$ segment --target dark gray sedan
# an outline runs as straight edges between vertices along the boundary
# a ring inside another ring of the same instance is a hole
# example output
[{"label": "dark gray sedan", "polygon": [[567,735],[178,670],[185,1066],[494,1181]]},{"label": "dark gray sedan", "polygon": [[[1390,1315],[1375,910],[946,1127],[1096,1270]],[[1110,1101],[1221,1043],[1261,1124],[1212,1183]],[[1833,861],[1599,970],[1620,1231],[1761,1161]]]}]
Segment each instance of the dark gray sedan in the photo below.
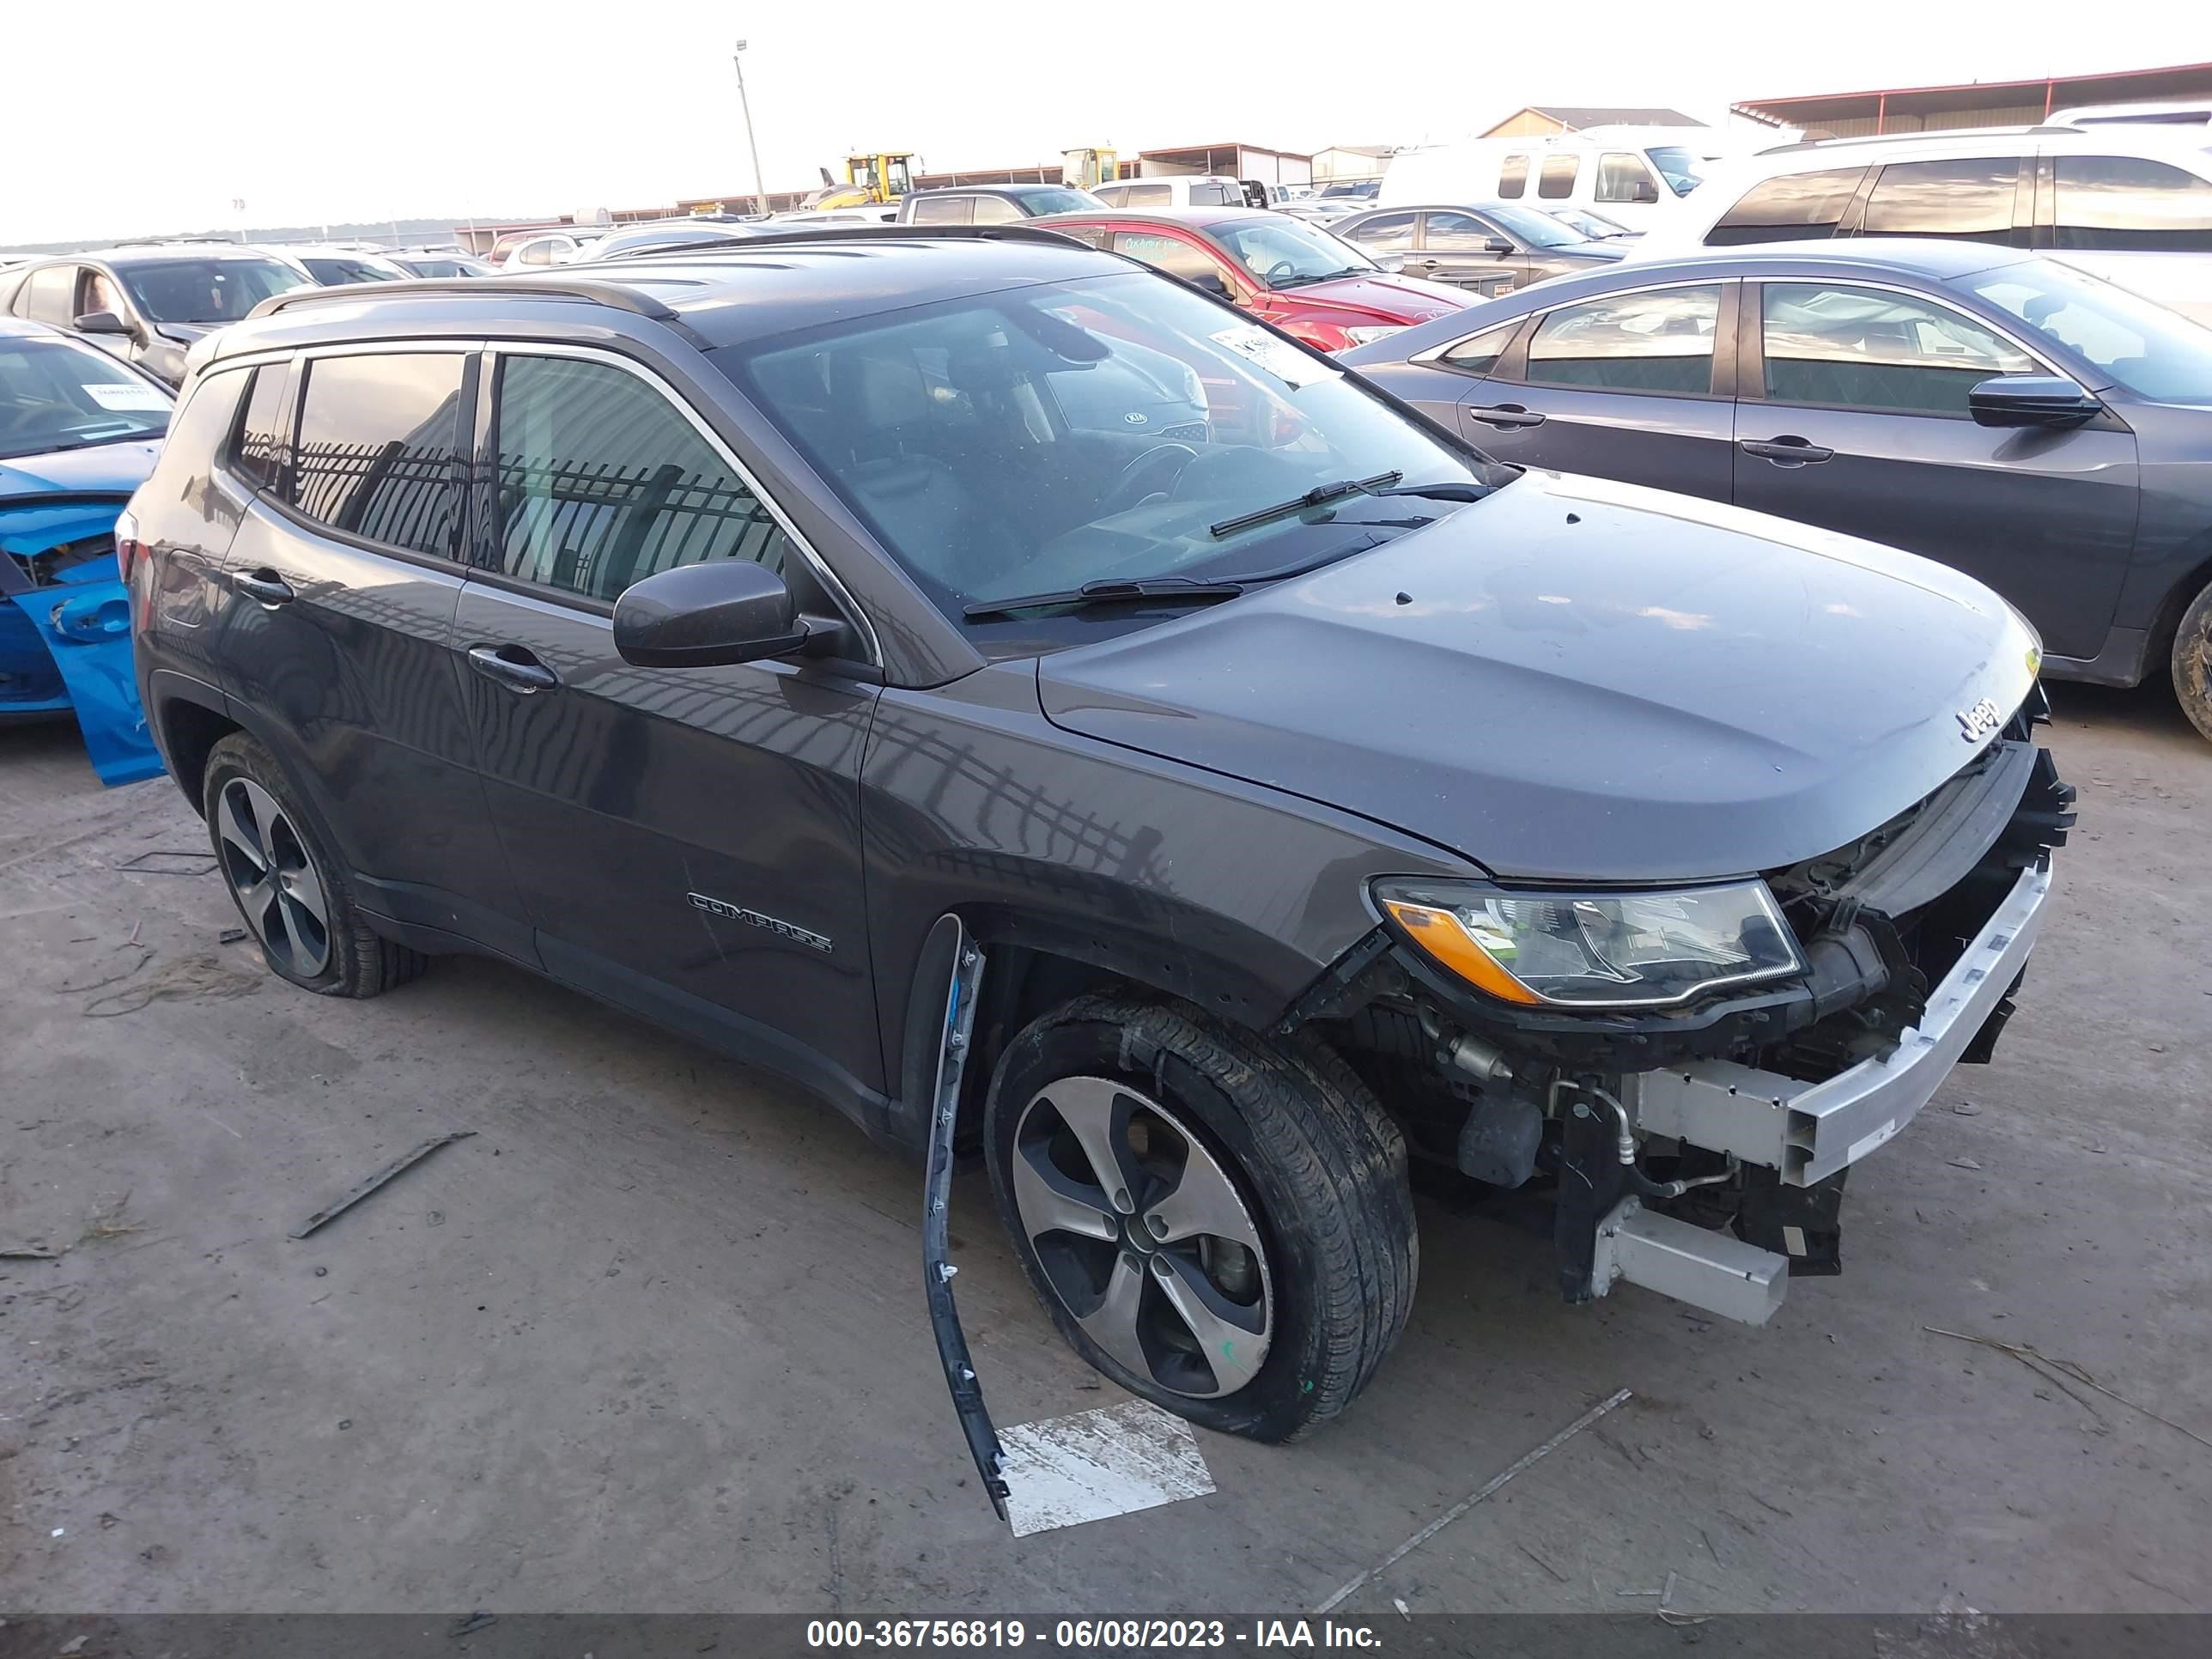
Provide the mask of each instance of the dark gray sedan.
[{"label": "dark gray sedan", "polygon": [[1551,214],[1508,204],[1391,206],[1356,215],[1330,224],[1331,234],[1358,244],[1374,255],[1398,259],[1406,273],[1473,289],[1484,296],[1497,296],[1538,282],[1610,265],[1624,258],[1624,247],[1591,239]]},{"label": "dark gray sedan", "polygon": [[1632,263],[1477,307],[1342,356],[1342,361],[1500,459],[1701,495],[1908,549],[1979,577],[2018,605],[2043,635],[2049,674],[2132,685],[2170,662],[2183,708],[2209,738],[2212,726],[2212,332],[2161,307],[2052,259],[1976,244],[1871,239]]}]

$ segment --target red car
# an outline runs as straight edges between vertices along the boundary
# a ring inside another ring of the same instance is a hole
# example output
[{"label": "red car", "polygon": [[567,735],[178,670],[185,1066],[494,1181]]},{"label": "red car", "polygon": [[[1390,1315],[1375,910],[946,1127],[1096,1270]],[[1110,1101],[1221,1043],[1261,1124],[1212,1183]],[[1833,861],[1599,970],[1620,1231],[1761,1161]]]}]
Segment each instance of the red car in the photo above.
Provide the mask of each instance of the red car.
[{"label": "red car", "polygon": [[1344,350],[1468,306],[1476,298],[1469,290],[1389,272],[1357,247],[1290,215],[1238,207],[1199,207],[1149,211],[1097,210],[1054,216],[1030,222],[1144,262],[1228,298],[1257,317],[1323,351]]}]

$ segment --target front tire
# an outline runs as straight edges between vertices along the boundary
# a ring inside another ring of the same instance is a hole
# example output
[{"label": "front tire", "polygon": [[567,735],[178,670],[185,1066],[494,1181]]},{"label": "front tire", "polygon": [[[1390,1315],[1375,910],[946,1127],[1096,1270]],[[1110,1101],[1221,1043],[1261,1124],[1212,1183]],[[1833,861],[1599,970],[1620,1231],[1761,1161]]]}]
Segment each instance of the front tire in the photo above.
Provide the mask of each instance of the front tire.
[{"label": "front tire", "polygon": [[356,905],[349,878],[301,805],[297,791],[265,747],[246,732],[233,732],[213,745],[204,777],[204,811],[219,869],[270,971],[318,994],[369,998],[419,975],[426,961],[419,953],[377,935]]},{"label": "front tire", "polygon": [[994,1077],[984,1126],[994,1195],[1027,1277],[1064,1338],[1093,1366],[1131,1390],[1203,1426],[1268,1442],[1291,1439],[1343,1410],[1372,1376],[1408,1317],[1418,1264],[1404,1139],[1351,1069],[1327,1049],[1269,1043],[1187,1006],[1101,994],[1084,997],[1034,1022],[1011,1043]]},{"label": "front tire", "polygon": [[2208,585],[2193,600],[2179,624],[2171,655],[2171,678],[2178,702],[2200,734],[2212,740],[2212,585]]}]

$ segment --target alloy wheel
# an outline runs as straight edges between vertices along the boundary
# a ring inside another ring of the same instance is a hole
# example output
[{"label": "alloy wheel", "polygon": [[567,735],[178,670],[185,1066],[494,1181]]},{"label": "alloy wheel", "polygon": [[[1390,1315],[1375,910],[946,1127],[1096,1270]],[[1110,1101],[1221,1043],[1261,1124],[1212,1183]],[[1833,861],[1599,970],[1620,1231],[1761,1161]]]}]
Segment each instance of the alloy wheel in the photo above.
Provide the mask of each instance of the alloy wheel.
[{"label": "alloy wheel", "polygon": [[1126,1085],[1109,1079],[1077,1075],[1049,1084],[1030,1100],[1015,1130],[1010,1185],[1024,1231],[1054,1293],[1090,1339],[1127,1370],[1164,1390],[1189,1398],[1216,1398],[1237,1393],[1253,1380],[1265,1362],[1273,1333],[1272,1279],[1266,1246],[1238,1189],[1220,1162],[1166,1107]]},{"label": "alloy wheel", "polygon": [[219,793],[216,830],[223,875],[243,915],[276,968],[295,979],[312,980],[326,969],[331,959],[329,906],[325,887],[295,824],[270,793],[250,778],[239,776],[227,781]]}]

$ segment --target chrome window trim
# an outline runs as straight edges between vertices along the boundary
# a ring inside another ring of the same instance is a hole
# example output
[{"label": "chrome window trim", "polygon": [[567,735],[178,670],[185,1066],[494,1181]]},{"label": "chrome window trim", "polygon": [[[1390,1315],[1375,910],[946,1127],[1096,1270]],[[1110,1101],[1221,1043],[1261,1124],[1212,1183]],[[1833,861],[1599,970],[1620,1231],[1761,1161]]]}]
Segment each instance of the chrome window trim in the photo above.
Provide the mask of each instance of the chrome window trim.
[{"label": "chrome window trim", "polygon": [[[483,343],[482,348],[501,357],[556,356],[600,362],[637,377],[670,403],[725,462],[766,508],[817,580],[855,625],[866,647],[867,665],[881,671],[885,661],[873,623],[836,574],[799,529],[792,518],[717,432],[702,419],[686,398],[655,371],[635,359],[606,348],[532,340],[494,338]],[[480,377],[479,395],[495,416],[495,376]],[[536,592],[556,593],[560,591],[509,577]]]}]

